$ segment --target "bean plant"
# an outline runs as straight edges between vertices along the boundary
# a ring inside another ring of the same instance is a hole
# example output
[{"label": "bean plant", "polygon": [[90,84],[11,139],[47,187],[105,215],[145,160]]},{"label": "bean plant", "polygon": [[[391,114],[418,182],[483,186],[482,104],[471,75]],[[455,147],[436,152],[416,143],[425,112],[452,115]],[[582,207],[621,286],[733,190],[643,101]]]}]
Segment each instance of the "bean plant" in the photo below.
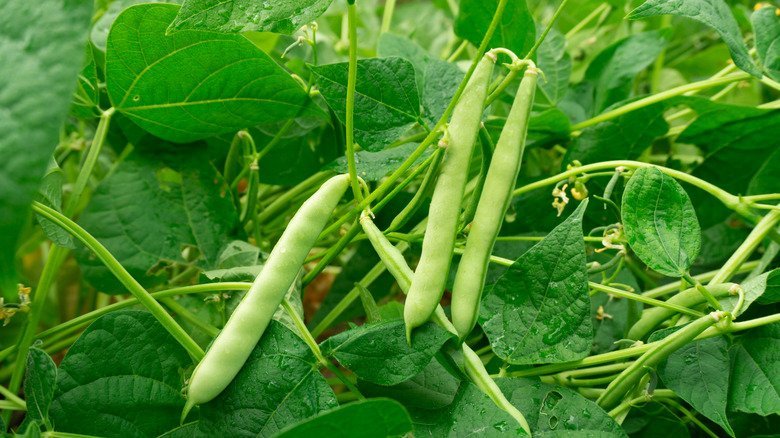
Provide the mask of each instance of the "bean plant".
[{"label": "bean plant", "polygon": [[780,437],[780,34],[780,9],[770,2],[737,0],[49,0],[0,1],[0,318],[0,437],[379,437]]}]

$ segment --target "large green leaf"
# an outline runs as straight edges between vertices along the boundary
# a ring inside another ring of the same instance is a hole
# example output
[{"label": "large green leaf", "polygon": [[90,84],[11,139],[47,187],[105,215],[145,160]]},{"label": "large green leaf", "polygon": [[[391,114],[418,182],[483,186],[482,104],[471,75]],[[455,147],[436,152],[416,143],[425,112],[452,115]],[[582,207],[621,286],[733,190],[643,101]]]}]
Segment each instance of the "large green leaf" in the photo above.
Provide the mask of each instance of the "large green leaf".
[{"label": "large green leaf", "polygon": [[568,148],[562,164],[563,168],[574,160],[578,160],[584,164],[613,160],[636,160],[642,152],[650,146],[656,137],[664,135],[670,128],[663,115],[668,106],[663,103],[657,103],[630,112],[613,119],[583,129]]},{"label": "large green leaf", "polygon": [[324,355],[335,358],[343,365],[352,371],[361,379],[379,385],[394,385],[410,379],[424,369],[446,341],[452,338],[452,334],[432,323],[421,326],[412,338],[412,346],[408,345],[405,339],[405,326],[403,320],[391,320],[367,324],[341,333],[326,340],[321,346]]},{"label": "large green leaf", "polygon": [[756,51],[762,67],[765,73],[772,78],[776,80],[780,79],[780,22],[776,14],[778,8],[772,7],[765,7],[753,13],[751,17],[755,36]]},{"label": "large green leaf", "polygon": [[[410,408],[436,409],[451,405],[460,385],[460,381],[447,371],[447,369],[434,357],[423,371],[410,379],[396,385],[388,386],[376,385],[363,380],[358,380],[358,388],[365,397],[386,397],[391,398]],[[400,308],[399,317],[403,317],[403,310]]]},{"label": "large green leaf", "polygon": [[35,2],[15,1],[0,1],[0,100],[0,156],[4,158],[0,163],[0,290],[9,295],[17,289],[14,257],[19,233],[26,224],[29,213],[29,206],[51,159],[51,155],[58,143],[60,128],[67,114],[84,56],[84,47],[92,11],[92,2],[74,2],[63,0],[43,0]]},{"label": "large green leaf", "polygon": [[[420,113],[420,104],[413,65],[406,59],[395,57],[388,58],[375,58],[360,60],[357,65],[357,79],[354,104],[354,125],[355,141],[363,148],[370,151],[382,150],[399,137],[415,122],[421,122]],[[324,98],[342,123],[346,122],[346,113],[348,62],[311,67]]]},{"label": "large green leaf", "polygon": [[689,197],[676,180],[655,167],[643,167],[636,170],[630,179],[625,189],[622,204],[622,222],[629,245],[641,260],[651,268],[667,276],[678,277],[686,274],[699,253],[701,242],[701,232],[697,218]]},{"label": "large green leaf", "polygon": [[417,409],[410,411],[415,428],[415,437],[458,438],[466,437],[495,438],[509,436],[527,436],[511,415],[496,406],[494,402],[473,384],[465,381],[461,386],[455,398],[451,404],[440,409],[433,410]]},{"label": "large green leaf", "polygon": [[633,438],[656,438],[662,436],[666,438],[690,438],[690,434],[686,424],[681,422],[677,415],[673,413],[672,409],[659,402],[651,402],[646,404],[634,407],[629,413],[627,417],[622,424],[623,430]]},{"label": "large green leaf", "polygon": [[748,331],[741,339],[739,343],[731,348],[732,366],[728,405],[730,410],[734,410],[751,413],[756,413],[763,416],[780,413],[780,356],[780,323],[774,323]]},{"label": "large green leaf", "polygon": [[319,365],[314,355],[302,339],[283,325],[272,321],[258,344],[239,373],[225,390],[215,399],[201,406],[197,432],[193,437],[238,436],[249,436],[263,438],[275,436],[283,429],[334,408],[338,405],[334,394],[319,370]]},{"label": "large green leaf", "polygon": [[[566,50],[567,41],[564,35],[552,28],[540,46],[537,53],[537,66],[544,72],[546,80],[539,82],[539,88],[549,103],[554,105],[558,103],[568,91],[569,83],[572,70],[572,62],[571,57]],[[537,39],[541,36],[543,29],[544,28],[537,28]]]},{"label": "large green leaf", "polygon": [[[414,143],[413,143],[377,152],[370,152],[362,151],[355,154],[355,160],[357,175],[367,181],[377,181],[383,178],[389,173],[398,169],[403,162],[415,151],[420,144]],[[348,165],[346,157],[340,157],[325,166],[322,170],[332,170],[344,174],[348,173]],[[433,149],[427,149],[415,163],[415,165],[421,162],[433,153]]]},{"label": "large green leaf", "polygon": [[162,3],[181,4],[183,0],[112,0],[106,11],[101,15],[93,25],[90,34],[90,41],[100,52],[105,53],[107,48],[107,41],[110,30],[114,22],[123,10],[132,6],[140,4],[157,3]]},{"label": "large green leaf", "polygon": [[737,23],[726,1],[722,0],[648,0],[629,14],[627,18],[634,19],[665,15],[673,15],[685,17],[698,21],[716,30],[727,45],[735,64],[741,69],[753,75],[760,77],[761,73],[752,61]]},{"label": "large green leaf", "polygon": [[730,367],[728,344],[724,338],[719,336],[690,343],[677,350],[658,365],[658,372],[665,385],[692,406],[700,413],[719,425],[732,436],[735,436],[726,416]]},{"label": "large green leaf", "polygon": [[600,53],[589,65],[585,75],[585,85],[592,87],[592,97],[593,101],[592,114],[598,114],[613,104],[629,97],[635,77],[658,57],[665,48],[668,42],[665,31],[651,31],[632,35],[615,43]]},{"label": "large green leaf", "polygon": [[253,0],[186,0],[169,29],[171,33],[181,30],[205,30],[223,32],[267,31],[290,35],[309,22],[317,18],[327,10],[333,0],[265,0],[261,2]]},{"label": "large green leaf", "polygon": [[597,405],[574,391],[547,383],[543,383],[536,379],[518,378],[502,378],[495,381],[507,398],[526,418],[535,438],[550,437],[597,438],[628,438],[618,423]]},{"label": "large green leaf", "polygon": [[525,364],[563,362],[581,359],[590,351],[593,334],[590,319],[590,297],[587,284],[586,261],[582,230],[582,220],[587,204],[587,200],[580,204],[576,211],[540,242],[518,259],[487,292],[483,300],[479,320],[497,356],[512,364]]},{"label": "large green leaf", "polygon": [[[160,262],[176,263],[209,269],[218,268],[218,254],[237,225],[237,213],[224,181],[217,171],[208,161],[208,151],[204,144],[190,144],[183,148],[148,136],[97,188],[89,204],[80,217],[79,223],[105,246],[130,273],[144,285],[159,284],[168,274],[149,270]],[[117,294],[127,292],[103,264],[82,247],[76,251],[76,257],[87,280],[102,292]],[[189,260],[181,253],[188,247],[193,247],[201,256],[196,260]]]},{"label": "large green leaf", "polygon": [[399,57],[409,60],[414,68],[418,91],[421,97],[423,110],[422,117],[430,126],[435,125],[444,113],[449,103],[452,99],[463,77],[463,72],[454,64],[438,58],[407,38],[390,33],[383,33],[379,40],[377,51],[380,57]]},{"label": "large green leaf", "polygon": [[142,4],[125,9],[115,21],[108,37],[106,61],[106,85],[114,107],[150,133],[167,140],[177,142],[188,142],[265,123],[292,118],[301,112],[315,112],[316,105],[305,106],[309,100],[305,91],[291,76],[266,54],[243,36],[200,31],[189,31],[167,36],[164,31],[179,10],[178,6],[166,4]]},{"label": "large green leaf", "polygon": [[186,351],[176,341],[149,313],[141,311],[116,311],[96,320],[69,349],[59,368],[55,393],[49,416],[58,431],[98,436],[153,437],[179,426],[179,419],[185,400],[181,393],[181,370],[191,366],[192,362]]},{"label": "large green leaf", "polygon": [[[509,49],[522,58],[528,53],[535,42],[536,33],[534,20],[529,11],[525,0],[509,0],[502,15],[500,22],[491,39],[488,48],[496,48],[501,47]],[[459,5],[459,11],[455,21],[455,33],[478,47],[487,32],[500,0],[460,0]]]},{"label": "large green leaf", "polygon": [[392,438],[404,436],[412,432],[413,428],[409,415],[401,405],[394,401],[387,399],[372,399],[349,404],[323,413],[283,431],[275,438],[309,438],[313,437],[346,438]]}]

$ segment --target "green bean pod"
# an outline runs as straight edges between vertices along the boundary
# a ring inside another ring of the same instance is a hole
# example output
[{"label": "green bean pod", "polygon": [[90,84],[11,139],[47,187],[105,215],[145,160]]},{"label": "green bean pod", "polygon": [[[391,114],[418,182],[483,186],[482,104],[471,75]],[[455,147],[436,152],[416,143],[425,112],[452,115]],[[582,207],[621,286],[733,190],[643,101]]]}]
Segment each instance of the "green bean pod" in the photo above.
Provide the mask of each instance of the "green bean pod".
[{"label": "green bean pod", "polygon": [[[628,339],[639,340],[643,338],[651,331],[659,325],[665,320],[676,314],[675,310],[659,307],[654,307],[643,311],[639,320],[632,326],[627,335]],[[703,295],[695,288],[690,288],[669,299],[667,303],[679,305],[684,307],[691,308],[707,302]],[[734,283],[723,283],[706,287],[715,298],[719,298],[729,296],[732,289],[735,285]]]},{"label": "green bean pod", "polygon": [[476,323],[485,279],[490,256],[510,201],[520,168],[525,146],[529,120],[536,90],[538,73],[534,67],[529,66],[526,70],[508,117],[496,146],[481,195],[468,236],[466,246],[458,268],[454,283],[452,302],[452,314],[453,322],[462,340],[470,333]]},{"label": "green bean pod", "polygon": [[647,372],[648,368],[653,368],[675,351],[692,341],[705,330],[725,317],[729,316],[729,312],[715,311],[696,320],[654,344],[653,348],[649,350],[636,360],[614,380],[609,385],[596,402],[604,409],[611,409],[616,405],[628,394]]},{"label": "green bean pod", "polygon": [[[360,222],[369,240],[382,261],[396,280],[403,292],[407,293],[413,277],[413,272],[408,266],[400,251],[394,246],[389,241],[375,225],[369,216],[364,213],[361,217]],[[464,342],[461,347],[464,355],[466,373],[472,381],[481,390],[491,398],[497,406],[513,416],[523,429],[531,436],[528,424],[524,416],[508,401],[503,393],[490,376],[477,354]],[[441,305],[437,305],[431,320],[454,335],[457,335],[457,331],[447,317]]]},{"label": "green bean pod", "polygon": [[305,259],[349,185],[348,175],[338,175],[325,182],[300,208],[288,225],[253,284],[192,374],[187,392],[187,400],[182,416],[182,422],[194,405],[207,402],[215,398],[232,382],[259,341],[288,290],[295,280]]},{"label": "green bean pod", "polygon": [[494,55],[486,54],[480,61],[455,107],[447,134],[448,142],[429,210],[429,217],[423,242],[421,257],[408,294],[404,309],[404,317],[406,325],[407,340],[411,343],[411,330],[426,322],[434,312],[442,297],[452,257],[463,195],[468,174],[468,168],[481,119],[494,64]]}]

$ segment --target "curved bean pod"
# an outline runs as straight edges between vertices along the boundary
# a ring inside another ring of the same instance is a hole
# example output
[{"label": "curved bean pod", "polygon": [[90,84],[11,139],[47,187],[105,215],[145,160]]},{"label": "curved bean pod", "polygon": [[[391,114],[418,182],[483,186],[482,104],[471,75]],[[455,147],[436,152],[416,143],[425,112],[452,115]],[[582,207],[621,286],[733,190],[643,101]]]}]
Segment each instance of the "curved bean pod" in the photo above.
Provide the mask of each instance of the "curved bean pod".
[{"label": "curved bean pod", "polygon": [[526,70],[508,117],[496,146],[481,195],[468,236],[466,246],[457,271],[453,288],[452,307],[452,319],[462,341],[471,331],[476,323],[485,279],[490,256],[515,186],[522,160],[530,116],[536,90],[538,73],[534,66],[529,66]]},{"label": "curved bean pod", "polygon": [[208,402],[220,394],[234,379],[257,344],[275,312],[296,278],[305,259],[349,185],[348,175],[338,175],[327,181],[302,205],[289,224],[271,253],[265,265],[247,293],[192,374],[187,392],[187,400],[182,416],[182,422],[194,405]]},{"label": "curved bean pod", "polygon": [[406,326],[407,340],[411,343],[411,330],[426,322],[434,312],[442,297],[452,256],[465,186],[468,175],[468,168],[481,119],[494,64],[494,55],[488,53],[480,61],[455,107],[447,135],[449,140],[433,195],[429,211],[429,217],[422,248],[422,254],[408,294],[404,309],[404,317]]}]

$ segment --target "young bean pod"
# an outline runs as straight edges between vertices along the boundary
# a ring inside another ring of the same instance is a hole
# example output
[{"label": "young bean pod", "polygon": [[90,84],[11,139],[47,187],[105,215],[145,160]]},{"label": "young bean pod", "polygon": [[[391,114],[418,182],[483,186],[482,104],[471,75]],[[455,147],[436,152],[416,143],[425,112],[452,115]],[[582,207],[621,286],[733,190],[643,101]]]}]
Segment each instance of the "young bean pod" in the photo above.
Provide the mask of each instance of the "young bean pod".
[{"label": "young bean pod", "polygon": [[468,168],[481,119],[496,56],[489,52],[480,61],[455,107],[447,134],[448,142],[429,210],[429,217],[422,248],[422,254],[408,294],[404,309],[404,317],[406,325],[407,340],[411,343],[411,333],[412,329],[425,323],[434,312],[442,297],[452,257],[463,195],[468,174]]},{"label": "young bean pod", "polygon": [[614,380],[608,386],[606,390],[597,400],[597,404],[605,409],[611,409],[621,401],[635,386],[647,372],[648,368],[653,368],[675,351],[694,340],[702,332],[722,319],[730,316],[729,312],[715,311],[696,320],[660,341],[652,348],[635,361]]},{"label": "young bean pod", "polygon": [[[394,246],[389,241],[375,225],[367,213],[363,213],[360,220],[362,227],[380,258],[396,281],[403,292],[407,293],[413,277],[413,272],[408,266],[400,251]],[[491,398],[498,407],[504,410],[512,416],[529,436],[531,436],[528,424],[524,416],[508,401],[503,393],[490,376],[479,357],[466,343],[462,343],[462,350],[464,354],[465,368],[466,373],[472,381],[481,390]],[[441,305],[437,305],[431,320],[438,325],[456,336],[457,331],[447,317]]]},{"label": "young bean pod", "polygon": [[453,323],[458,331],[461,341],[470,333],[476,323],[489,260],[496,239],[511,198],[521,164],[525,146],[528,124],[536,90],[538,73],[532,63],[526,70],[508,117],[496,146],[487,174],[482,192],[469,233],[464,253],[459,264],[453,288],[452,309]]},{"label": "young bean pod", "polygon": [[272,317],[296,278],[305,259],[349,185],[348,175],[339,175],[328,180],[302,205],[289,224],[271,253],[265,265],[247,293],[192,374],[187,392],[187,400],[182,416],[182,422],[194,405],[208,402],[220,394],[231,382],[238,373],[262,336]]}]

